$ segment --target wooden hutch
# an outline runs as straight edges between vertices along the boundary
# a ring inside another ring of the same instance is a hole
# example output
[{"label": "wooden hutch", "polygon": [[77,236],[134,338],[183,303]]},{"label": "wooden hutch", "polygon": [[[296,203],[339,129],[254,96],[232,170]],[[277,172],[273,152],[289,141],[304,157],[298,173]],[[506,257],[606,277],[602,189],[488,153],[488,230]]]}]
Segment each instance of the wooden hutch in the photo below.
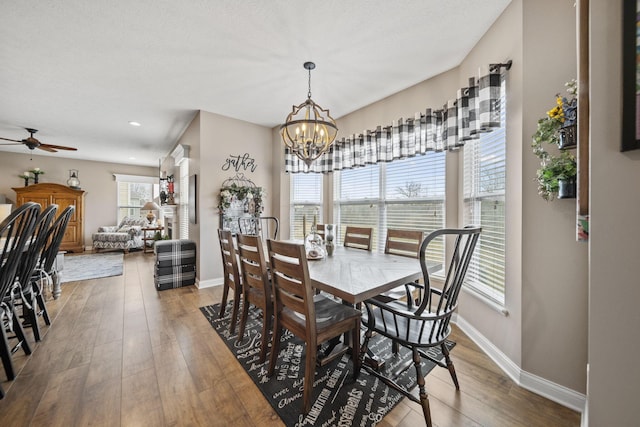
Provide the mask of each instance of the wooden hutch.
[{"label": "wooden hutch", "polygon": [[68,206],[75,205],[75,211],[70,220],[64,235],[60,248],[61,251],[78,252],[84,252],[84,199],[86,192],[79,189],[74,189],[64,185],[52,183],[41,183],[12,189],[17,193],[16,205],[19,206],[27,202],[34,202],[40,204],[43,209],[52,204],[58,204],[58,210],[55,218]]}]

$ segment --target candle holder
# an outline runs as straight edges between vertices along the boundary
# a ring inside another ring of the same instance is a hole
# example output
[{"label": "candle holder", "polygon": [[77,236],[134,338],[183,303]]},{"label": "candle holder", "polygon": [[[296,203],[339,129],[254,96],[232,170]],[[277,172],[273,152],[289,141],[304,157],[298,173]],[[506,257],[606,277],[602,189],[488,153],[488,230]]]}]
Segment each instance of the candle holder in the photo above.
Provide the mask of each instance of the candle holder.
[{"label": "candle holder", "polygon": [[38,184],[39,182],[39,175],[46,173],[39,168],[36,168],[30,171],[33,174],[34,184]]},{"label": "candle holder", "polygon": [[19,177],[23,179],[24,179],[24,185],[25,187],[29,185],[29,181],[31,177],[30,176],[28,172],[24,172],[24,174],[17,176]]},{"label": "candle holder", "polygon": [[332,224],[326,224],[325,227],[326,231],[325,236],[325,245],[328,256],[332,256],[335,248],[334,237],[334,230],[333,232],[334,225]]}]

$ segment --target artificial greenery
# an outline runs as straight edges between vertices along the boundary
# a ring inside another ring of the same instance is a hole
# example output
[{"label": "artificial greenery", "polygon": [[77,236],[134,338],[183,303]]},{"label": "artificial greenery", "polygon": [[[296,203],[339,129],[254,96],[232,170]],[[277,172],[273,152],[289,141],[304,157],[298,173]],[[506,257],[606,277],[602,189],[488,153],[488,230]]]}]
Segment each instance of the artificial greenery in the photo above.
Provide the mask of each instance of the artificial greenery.
[{"label": "artificial greenery", "polygon": [[29,171],[33,174],[36,175],[38,175],[45,174],[45,171],[44,171],[39,168],[35,168],[35,169]]},{"label": "artificial greenery", "polygon": [[567,151],[558,151],[557,148],[550,152],[549,146],[559,146],[561,128],[575,125],[577,121],[577,101],[575,97],[577,90],[577,84],[576,79],[566,83],[567,92],[573,96],[569,99],[556,94],[556,106],[547,112],[546,116],[538,121],[538,126],[536,132],[533,136],[532,147],[534,153],[540,160],[541,165],[537,172],[536,179],[538,186],[538,192],[545,201],[553,200],[559,189],[558,180],[570,180],[575,179],[577,172],[577,165],[575,156]]},{"label": "artificial greenery", "polygon": [[560,155],[551,157],[544,163],[540,167],[537,172],[538,192],[547,201],[552,200],[559,191],[559,180],[565,180],[569,181],[574,180],[577,174],[577,164],[574,156],[568,152],[562,152]]},{"label": "artificial greenery", "polygon": [[223,211],[229,208],[234,200],[245,201],[253,199],[255,206],[255,213],[260,214],[264,208],[263,202],[264,190],[262,187],[256,187],[240,186],[234,183],[229,186],[222,187],[220,192],[218,208]]}]

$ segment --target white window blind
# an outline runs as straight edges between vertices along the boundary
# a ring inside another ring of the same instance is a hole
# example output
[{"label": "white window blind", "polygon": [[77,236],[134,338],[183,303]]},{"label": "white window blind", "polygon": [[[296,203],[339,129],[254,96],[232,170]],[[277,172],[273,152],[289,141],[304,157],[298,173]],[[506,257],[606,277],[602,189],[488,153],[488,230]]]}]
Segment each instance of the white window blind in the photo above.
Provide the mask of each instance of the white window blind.
[{"label": "white window blind", "polygon": [[[386,229],[390,228],[399,229],[417,229],[428,233],[444,227],[445,175],[445,152],[432,152],[427,155],[396,161],[386,165],[386,217],[383,238],[386,238]],[[442,261],[444,257],[443,238],[439,238],[430,245],[427,258],[437,261]],[[384,239],[381,243],[381,251],[384,247]]]},{"label": "white window blind", "polygon": [[291,194],[290,231],[290,238],[295,239],[303,239],[303,217],[306,217],[306,231],[308,234],[315,214],[318,223],[322,223],[323,180],[323,175],[314,173],[299,173],[297,174],[291,174]]},{"label": "white window blind", "polygon": [[383,164],[374,164],[359,168],[349,169],[334,173],[334,196],[338,198],[334,202],[334,219],[336,223],[336,244],[342,245],[346,226],[373,227],[373,246],[377,248],[377,239],[380,220],[380,172]]},{"label": "white window blind", "polygon": [[466,224],[481,225],[483,229],[476,247],[475,253],[467,273],[465,285],[470,288],[497,303],[503,305],[505,301],[505,215],[506,169],[505,106],[505,84],[503,76],[501,88],[501,127],[489,133],[482,134],[480,139],[467,142],[464,147],[464,219]]},{"label": "white window blind", "polygon": [[[445,153],[430,152],[425,155],[343,171],[334,174],[335,196],[334,207],[336,220],[339,225],[338,241],[340,245],[347,225],[367,227],[373,227],[374,246],[378,251],[383,252],[387,228],[406,229],[415,229],[427,232],[444,227],[445,173]],[[443,261],[443,247],[440,245],[427,256],[437,261]]]}]

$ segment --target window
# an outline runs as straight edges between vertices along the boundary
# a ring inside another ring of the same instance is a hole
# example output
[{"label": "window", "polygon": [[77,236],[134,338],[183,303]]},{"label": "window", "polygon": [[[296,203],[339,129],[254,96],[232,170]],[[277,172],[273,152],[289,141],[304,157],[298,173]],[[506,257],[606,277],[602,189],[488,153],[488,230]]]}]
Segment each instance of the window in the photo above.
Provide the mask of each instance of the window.
[{"label": "window", "polygon": [[502,305],[505,301],[505,213],[506,167],[505,109],[505,82],[503,77],[501,88],[501,120],[502,126],[489,133],[482,134],[480,139],[467,142],[464,147],[464,219],[466,224],[481,225],[483,229],[476,247],[475,253],[467,273],[465,286]]},{"label": "window", "polygon": [[[340,244],[347,225],[367,227],[373,227],[374,247],[379,251],[383,251],[386,237],[386,230],[390,228],[423,230],[428,233],[444,226],[445,176],[445,152],[428,152],[427,154],[386,163],[381,163],[334,173],[334,209],[337,226],[337,240]],[[427,256],[431,259],[442,262],[444,253],[442,244]]]},{"label": "window", "polygon": [[319,223],[322,223],[323,175],[316,173],[298,173],[296,174],[291,174],[291,190],[290,235],[292,239],[303,239],[303,217],[306,217],[306,231],[309,232],[314,215]]},{"label": "window", "polygon": [[151,201],[159,195],[159,188],[158,179],[153,177],[126,175],[115,175],[117,187],[117,223],[119,224],[125,216],[136,218],[142,217],[141,208],[147,201]]}]

